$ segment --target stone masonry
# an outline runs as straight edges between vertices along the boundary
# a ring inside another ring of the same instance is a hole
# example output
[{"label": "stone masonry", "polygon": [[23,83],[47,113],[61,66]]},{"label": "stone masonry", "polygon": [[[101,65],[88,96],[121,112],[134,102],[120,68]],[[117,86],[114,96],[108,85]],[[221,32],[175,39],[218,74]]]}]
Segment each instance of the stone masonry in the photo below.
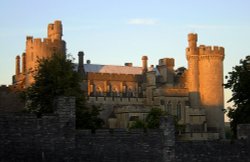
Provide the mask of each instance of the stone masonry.
[{"label": "stone masonry", "polygon": [[39,118],[32,114],[16,113],[0,113],[0,161],[51,161],[55,162],[72,161],[97,162],[168,162],[176,161],[177,162],[211,162],[216,161],[235,162],[239,161],[244,162],[250,161],[249,152],[250,148],[250,144],[248,140],[226,141],[175,141],[173,117],[165,117],[161,118],[161,124],[160,129],[145,131],[141,130],[109,129],[96,130],[95,134],[92,134],[90,130],[75,130],[75,102],[73,98],[63,97],[59,97],[55,105],[55,113],[45,115]]},{"label": "stone masonry", "polygon": [[[0,161],[82,161],[90,161],[115,162],[119,161],[138,162],[165,161],[171,161],[174,156],[173,146],[174,144],[174,127],[169,126],[173,122],[173,118],[162,119],[162,129],[154,130],[150,130],[146,133],[142,130],[134,130],[128,131],[124,129],[119,129],[107,130],[109,129],[96,130],[96,134],[92,134],[90,130],[75,130],[75,98],[59,97],[55,103],[55,113],[45,115],[38,119],[34,114],[14,113],[4,113],[0,114]],[[168,124],[164,122],[170,122]]]}]

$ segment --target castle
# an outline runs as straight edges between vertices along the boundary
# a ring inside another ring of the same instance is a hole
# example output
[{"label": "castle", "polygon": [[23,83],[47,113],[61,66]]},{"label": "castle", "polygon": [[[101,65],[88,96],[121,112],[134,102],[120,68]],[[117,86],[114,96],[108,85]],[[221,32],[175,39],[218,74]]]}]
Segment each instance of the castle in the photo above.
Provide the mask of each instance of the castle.
[{"label": "castle", "polygon": [[37,62],[39,58],[46,58],[50,57],[53,53],[57,53],[63,55],[65,55],[66,49],[66,42],[61,39],[62,37],[62,26],[61,21],[55,21],[54,24],[50,24],[48,25],[47,38],[42,39],[38,38],[34,38],[31,36],[27,36],[26,39],[26,49],[25,53],[22,54],[22,71],[21,73],[20,64],[20,55],[16,56],[16,66],[15,75],[13,78],[13,84],[18,86],[18,88],[26,88],[34,82],[34,79],[32,75],[38,62]]},{"label": "castle", "polygon": [[[204,140],[224,138],[224,115],[223,111],[224,107],[223,80],[223,70],[224,48],[215,46],[214,47],[201,45],[197,46],[198,36],[192,32],[188,36],[188,46],[186,49],[186,58],[188,62],[188,69],[182,68],[174,69],[175,61],[173,58],[163,58],[159,60],[159,64],[155,66],[148,66],[148,56],[142,56],[142,67],[134,67],[132,63],[127,63],[123,66],[106,65],[92,64],[89,60],[84,64],[84,52],[80,51],[78,54],[79,63],[75,65],[78,70],[83,76],[82,86],[87,98],[87,104],[100,106],[103,110],[100,115],[105,121],[106,127],[113,128],[126,128],[137,119],[144,120],[151,108],[156,107],[161,109],[169,114],[176,116],[178,120],[178,124],[183,126],[184,130],[179,136],[180,139],[189,140]],[[26,51],[22,56],[22,73],[20,70],[20,56],[16,56],[16,73],[13,77],[13,86],[17,88],[28,88],[34,80],[32,75],[37,64],[37,58],[48,58],[54,53],[65,54],[66,44],[62,39],[62,25],[60,21],[55,21],[54,24],[48,24],[48,38],[42,39],[34,39],[31,37],[27,37],[26,44]]]}]

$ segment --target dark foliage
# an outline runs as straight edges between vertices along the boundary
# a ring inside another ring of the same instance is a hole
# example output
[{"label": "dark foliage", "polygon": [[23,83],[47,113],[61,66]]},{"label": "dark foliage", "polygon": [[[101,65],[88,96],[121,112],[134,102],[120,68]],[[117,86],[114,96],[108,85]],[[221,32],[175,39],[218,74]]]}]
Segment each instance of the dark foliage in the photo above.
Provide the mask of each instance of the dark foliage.
[{"label": "dark foliage", "polygon": [[130,128],[134,129],[135,128],[141,128],[145,129],[149,128],[150,129],[154,129],[159,128],[160,124],[160,117],[165,115],[165,114],[161,109],[157,108],[152,108],[148,114],[145,120],[145,121],[138,119],[133,122],[130,127]]},{"label": "dark foliage", "polygon": [[47,59],[39,59],[37,68],[34,74],[34,78],[35,82],[26,90],[26,98],[27,102],[26,107],[28,112],[36,113],[38,117],[45,113],[53,113],[54,99],[59,96],[74,96],[76,100],[76,124],[77,128],[87,128],[94,129],[98,128],[102,126],[102,120],[98,116],[100,111],[97,107],[90,108],[85,105],[84,93],[81,89],[80,84],[82,80],[81,76],[74,70],[74,65],[71,60],[63,55],[58,54],[54,54],[51,58]]},{"label": "dark foliage", "polygon": [[236,137],[237,129],[237,125],[240,124],[246,123],[250,123],[250,56],[247,56],[245,59],[240,61],[240,65],[233,67],[233,71],[229,72],[229,76],[227,82],[224,86],[226,88],[231,89],[232,93],[232,97],[228,100],[228,102],[232,102],[234,103],[233,108],[228,108],[228,112],[227,114],[230,119],[231,119],[230,124],[230,126],[233,132],[234,136],[235,137]]}]

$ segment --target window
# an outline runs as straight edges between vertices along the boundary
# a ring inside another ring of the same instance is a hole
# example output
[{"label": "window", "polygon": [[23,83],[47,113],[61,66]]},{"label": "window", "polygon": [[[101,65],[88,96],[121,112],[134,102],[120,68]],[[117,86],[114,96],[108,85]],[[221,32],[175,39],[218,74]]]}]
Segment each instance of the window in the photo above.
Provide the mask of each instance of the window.
[{"label": "window", "polygon": [[125,84],[123,87],[123,93],[126,93],[127,91],[127,86]]},{"label": "window", "polygon": [[103,93],[101,87],[97,87],[96,90],[96,96],[103,96]]},{"label": "window", "polygon": [[31,61],[35,60],[34,59],[34,56],[32,51],[31,56]]},{"label": "window", "polygon": [[127,93],[128,98],[129,97],[133,97],[133,91],[131,87],[129,87]]},{"label": "window", "polygon": [[172,114],[172,104],[170,100],[167,104],[167,112],[170,114]]},{"label": "window", "polygon": [[177,104],[177,119],[180,120],[181,118],[181,103],[179,101]]},{"label": "window", "polygon": [[112,90],[113,95],[114,97],[118,97],[119,96],[119,92],[117,87],[114,87]]}]

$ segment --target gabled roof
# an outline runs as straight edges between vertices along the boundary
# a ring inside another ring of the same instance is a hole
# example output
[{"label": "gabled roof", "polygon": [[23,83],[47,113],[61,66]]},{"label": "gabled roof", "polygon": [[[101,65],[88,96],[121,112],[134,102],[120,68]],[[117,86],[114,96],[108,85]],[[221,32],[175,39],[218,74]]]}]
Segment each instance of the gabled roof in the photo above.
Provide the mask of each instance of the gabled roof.
[{"label": "gabled roof", "polygon": [[86,72],[102,73],[117,74],[134,74],[134,75],[138,74],[142,74],[142,68],[140,67],[135,67],[123,66],[107,65],[88,64],[84,64],[85,73]]},{"label": "gabled roof", "polygon": [[131,74],[135,75],[142,74],[142,67],[136,67],[124,66],[108,65],[89,64],[84,64],[85,73],[86,72],[102,73],[119,74]]},{"label": "gabled roof", "polygon": [[[142,74],[142,67],[125,66],[109,65],[91,64],[84,64],[84,68],[85,72],[101,73],[118,74],[127,74],[138,75]],[[157,76],[160,75],[160,74],[157,68],[153,67],[149,67],[148,70],[149,71],[155,71]],[[75,70],[77,70],[78,64],[75,64]]]}]

